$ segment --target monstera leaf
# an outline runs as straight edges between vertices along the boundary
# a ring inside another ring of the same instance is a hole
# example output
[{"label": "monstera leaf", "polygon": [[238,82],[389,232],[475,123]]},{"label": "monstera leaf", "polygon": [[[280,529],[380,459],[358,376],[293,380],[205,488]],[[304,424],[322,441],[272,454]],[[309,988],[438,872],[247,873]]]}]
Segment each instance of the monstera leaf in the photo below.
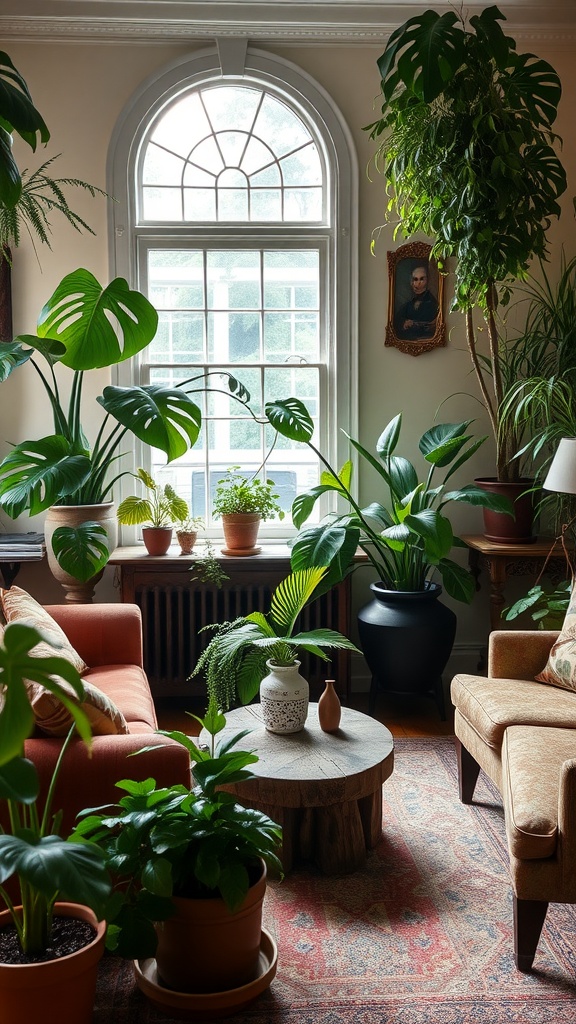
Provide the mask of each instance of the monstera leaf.
[{"label": "monstera leaf", "polygon": [[200,430],[201,412],[193,400],[183,391],[161,385],[126,387],[106,386],[102,396],[97,399],[100,405],[120,423],[146,443],[165,452],[169,462],[184,454],[196,441]]},{"label": "monstera leaf", "polygon": [[52,435],[35,442],[27,441],[15,446],[0,465],[0,502],[4,510],[14,519],[27,510],[33,516],[44,511],[59,500],[75,492],[89,478],[92,465],[87,453],[78,452],[62,435]]},{"label": "monstera leaf", "polygon": [[108,561],[109,555],[106,529],[100,524],[93,521],[87,521],[74,527],[61,526],[56,529],[52,537],[52,549],[60,567],[70,575],[81,582],[86,582],[95,576],[104,568]]}]

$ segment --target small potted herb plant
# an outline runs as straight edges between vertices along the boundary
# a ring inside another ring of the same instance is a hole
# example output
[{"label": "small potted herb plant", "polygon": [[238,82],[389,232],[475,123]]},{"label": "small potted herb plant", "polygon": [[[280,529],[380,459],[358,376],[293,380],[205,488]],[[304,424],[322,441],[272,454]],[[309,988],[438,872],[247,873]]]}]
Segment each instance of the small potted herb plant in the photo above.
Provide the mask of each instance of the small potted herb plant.
[{"label": "small potted herb plant", "polygon": [[174,523],[185,521],[189,516],[189,507],[185,500],[177,495],[173,487],[169,484],[162,486],[156,483],[151,475],[144,468],[139,468],[134,477],[142,482],[149,492],[151,497],[132,495],[123,500],[118,507],[117,514],[120,525],[139,525],[143,523],[149,524],[142,529],[143,540],[149,554],[154,555],[165,555],[171,543]]},{"label": "small potted herb plant", "polygon": [[203,518],[198,516],[194,517],[189,514],[187,516],[176,523],[176,536],[181,550],[181,554],[189,556],[192,552],[198,536],[198,531],[204,527],[205,523]]},{"label": "small potted herb plant", "polygon": [[256,544],[260,522],[277,517],[282,520],[285,514],[278,501],[278,494],[274,492],[274,482],[267,479],[263,480],[255,475],[249,477],[239,472],[240,466],[231,466],[228,471],[227,475],[218,481],[213,504],[214,515],[222,519],[225,542],[224,554],[249,555],[259,553]]}]

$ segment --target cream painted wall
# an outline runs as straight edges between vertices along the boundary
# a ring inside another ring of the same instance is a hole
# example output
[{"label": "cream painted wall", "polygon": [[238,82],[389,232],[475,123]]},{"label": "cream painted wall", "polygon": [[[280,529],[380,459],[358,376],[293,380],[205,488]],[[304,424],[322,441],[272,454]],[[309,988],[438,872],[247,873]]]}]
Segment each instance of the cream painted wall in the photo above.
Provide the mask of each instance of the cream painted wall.
[{"label": "cream painted wall", "polygon": [[[362,126],[374,120],[379,86],[376,60],[383,48],[277,46],[268,48],[299,65],[322,85],[339,106],[351,130],[357,150],[360,170],[360,381],[360,438],[367,447],[372,446],[385,423],[400,410],[404,416],[402,453],[417,460],[417,439],[431,424],[440,403],[454,392],[468,392],[449,401],[440,415],[447,420],[476,417],[477,432],[488,432],[481,405],[471,396],[477,394],[465,350],[462,320],[458,314],[449,318],[450,337],[447,347],[415,358],[383,346],[388,297],[386,252],[400,244],[387,226],[378,237],[375,256],[370,253],[371,232],[383,222],[385,200],[382,180],[365,172],[374,148]],[[75,176],[105,188],[108,144],[117,118],[135,90],[152,73],[191,49],[182,45],[32,42],[10,44],[9,54],[25,78],[53,134],[46,155],[63,153],[54,168],[56,174]],[[13,282],[15,331],[33,330],[40,307],[64,274],[83,265],[103,281],[109,279],[106,201],[76,193],[71,204],[97,231],[96,237],[81,235],[54,219],[51,251],[40,252],[41,270],[27,239],[14,254]],[[553,263],[557,264],[563,242],[568,256],[574,255],[574,222],[570,197],[576,193],[576,144],[572,128],[572,114],[576,104],[576,74],[572,53],[556,44],[532,42],[532,48],[558,68],[564,87],[558,130],[564,137],[563,159],[570,177],[561,222],[550,227]],[[0,454],[7,450],[7,444],[37,435],[45,426],[46,407],[28,373],[22,371],[2,387],[0,410]],[[470,608],[454,605],[459,621],[457,648],[471,659],[485,637],[487,625],[486,591],[481,592]],[[43,600],[61,601],[61,592],[45,568],[23,568],[19,581]],[[460,483],[493,470],[493,450],[488,442]],[[463,508],[453,514],[455,526],[461,532],[481,531],[480,513]],[[115,599],[110,568],[98,589],[97,600]],[[35,167],[45,156],[20,149],[22,165]],[[360,478],[364,501],[373,499],[371,478]],[[109,380],[105,372],[94,386],[96,394]],[[357,586],[356,604],[365,600],[365,586]],[[28,529],[26,518],[17,525]]]}]

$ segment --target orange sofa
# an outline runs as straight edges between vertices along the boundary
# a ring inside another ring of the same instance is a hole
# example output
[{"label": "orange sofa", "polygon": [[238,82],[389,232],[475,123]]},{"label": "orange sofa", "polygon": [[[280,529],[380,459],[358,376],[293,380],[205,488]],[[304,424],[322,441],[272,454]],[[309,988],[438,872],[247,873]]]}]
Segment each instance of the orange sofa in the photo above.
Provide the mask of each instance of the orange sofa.
[{"label": "orange sofa", "polygon": [[[90,667],[83,677],[106,693],[123,713],[129,729],[127,735],[94,735],[91,754],[80,739],[74,739],[66,753],[55,794],[53,810],[63,809],[62,835],[66,835],[73,826],[79,810],[118,801],[122,794],[115,784],[125,778],[141,780],[152,777],[162,786],[178,783],[191,786],[190,760],[186,750],[179,744],[155,733],[157,722],[151,691],[143,667],[142,630],[140,611],[135,604],[47,605],[47,610],[62,628],[75,649]],[[37,733],[25,743],[25,753],[38,769],[42,792],[45,792],[63,742],[61,738],[50,738]],[[161,748],[131,757],[147,745]]]}]

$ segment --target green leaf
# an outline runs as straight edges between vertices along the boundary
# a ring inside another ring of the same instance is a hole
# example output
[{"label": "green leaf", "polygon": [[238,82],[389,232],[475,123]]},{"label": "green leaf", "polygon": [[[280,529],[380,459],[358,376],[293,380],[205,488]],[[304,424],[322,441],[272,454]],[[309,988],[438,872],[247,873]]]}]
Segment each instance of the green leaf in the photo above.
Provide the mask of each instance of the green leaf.
[{"label": "green leaf", "polygon": [[15,800],[21,803],[32,804],[37,799],[39,792],[39,782],[36,768],[31,761],[23,757],[16,757],[7,763],[0,765],[0,799],[7,800]]},{"label": "green leaf", "polygon": [[293,523],[296,529],[300,529],[303,524],[309,517],[317,500],[325,493],[332,492],[340,489],[331,484],[326,484],[313,487],[308,491],[301,494],[297,495],[293,502],[291,511]]},{"label": "green leaf", "polygon": [[511,93],[517,101],[524,105],[531,119],[549,128],[555,121],[562,90],[559,77],[553,67],[545,61],[528,53],[519,55],[510,76],[510,83]]},{"label": "green leaf", "polygon": [[0,382],[5,381],[10,374],[19,366],[27,362],[34,352],[30,349],[24,349],[17,341],[11,342],[3,342],[0,346]]},{"label": "green leaf", "polygon": [[62,898],[88,905],[97,912],[101,911],[111,889],[110,880],[105,866],[104,853],[95,845],[88,843],[73,843],[54,835],[48,835],[33,843],[15,835],[0,835],[0,860],[2,881],[16,873],[50,900],[58,893]]},{"label": "green leaf", "polygon": [[435,564],[449,553],[453,544],[453,533],[450,521],[436,510],[426,509],[415,515],[408,515],[404,521],[408,528],[422,538],[425,547],[426,557],[431,563]]},{"label": "green leaf", "polygon": [[473,484],[463,486],[463,487],[457,490],[447,492],[443,495],[442,506],[451,501],[462,502],[479,507],[487,508],[493,511],[511,515],[514,516],[514,509],[512,504],[509,499],[503,496],[492,494]]},{"label": "green leaf", "polygon": [[198,438],[201,422],[201,412],[193,400],[181,390],[160,385],[126,387],[108,386],[97,400],[102,407],[120,423],[147,444],[164,452],[170,462],[186,453]]},{"label": "green leaf", "polygon": [[32,515],[38,514],[77,490],[90,477],[91,463],[87,455],[77,453],[72,445],[62,435],[52,435],[36,441],[26,441],[15,446],[1,463],[0,505],[13,519],[27,511]]},{"label": "green leaf", "polygon": [[289,637],[297,617],[311,598],[326,573],[326,566],[315,566],[291,573],[279,583],[272,595],[270,605],[270,620],[274,627],[278,629],[281,636]]},{"label": "green leaf", "polygon": [[[291,552],[291,565],[292,571],[304,569],[312,565],[325,565],[329,568],[314,594],[316,598],[327,592],[344,579],[354,568],[353,560],[359,544],[360,532],[359,527],[343,518],[334,522],[330,521],[299,532],[292,545]],[[342,538],[340,531],[344,534]]]},{"label": "green leaf", "polygon": [[[410,19],[391,34],[383,56],[377,61],[382,80],[383,93],[386,101],[391,99],[400,78],[406,88],[429,103],[438,97],[444,88],[448,68],[452,74],[460,67],[464,59],[465,36],[458,24],[458,17],[453,11],[440,16],[431,9],[420,15]],[[394,68],[400,63],[402,71],[401,76],[396,75]]]},{"label": "green leaf", "polygon": [[388,424],[377,440],[376,445],[376,450],[378,454],[383,461],[387,461],[393,454],[396,448],[399,438],[402,421],[402,415],[398,413]]},{"label": "green leaf", "polygon": [[292,440],[307,443],[314,433],[314,426],[312,418],[303,402],[296,398],[291,397],[284,400],[276,400],[265,405],[265,413],[273,428],[280,434]]},{"label": "green leaf", "polygon": [[469,604],[474,596],[476,588],[475,580],[469,571],[465,569],[450,559],[442,558],[438,564],[437,568],[442,577],[443,584],[447,594],[453,598]]},{"label": "green leaf", "polygon": [[105,566],[109,559],[108,539],[106,530],[102,525],[92,521],[86,521],[74,527],[59,526],[54,532],[52,538],[52,546],[54,554],[61,568],[71,576],[81,582],[85,582],[98,574]]},{"label": "green leaf", "polygon": [[104,288],[88,270],[78,269],[64,278],[41,311],[38,323],[38,335],[42,338],[51,338],[61,341],[66,346],[66,353],[60,361],[73,370],[86,370],[115,365],[137,354],[151,342],[157,330],[158,314],[147,298],[139,292],[130,289],[126,280],[117,278]]}]

